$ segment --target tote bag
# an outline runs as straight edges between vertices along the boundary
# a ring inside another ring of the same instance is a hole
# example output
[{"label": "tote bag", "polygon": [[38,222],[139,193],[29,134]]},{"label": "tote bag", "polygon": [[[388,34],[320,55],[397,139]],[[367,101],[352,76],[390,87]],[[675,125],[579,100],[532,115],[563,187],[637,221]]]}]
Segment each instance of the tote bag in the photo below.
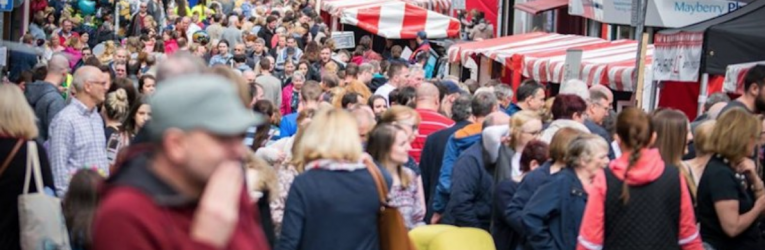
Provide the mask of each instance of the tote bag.
[{"label": "tote bag", "polygon": [[[37,144],[33,142],[27,142],[27,159],[25,179],[23,192],[18,198],[19,220],[20,222],[21,248],[25,250],[70,250],[69,236],[65,223],[60,200],[56,197],[52,197],[43,193],[43,183],[38,154]],[[29,183],[33,176],[37,193],[29,193]]]}]

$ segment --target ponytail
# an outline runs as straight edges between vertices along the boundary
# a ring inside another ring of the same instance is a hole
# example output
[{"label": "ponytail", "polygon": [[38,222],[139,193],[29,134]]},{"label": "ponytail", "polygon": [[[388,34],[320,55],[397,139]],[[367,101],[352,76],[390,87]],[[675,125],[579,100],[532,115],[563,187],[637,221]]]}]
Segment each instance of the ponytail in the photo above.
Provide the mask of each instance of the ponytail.
[{"label": "ponytail", "polygon": [[616,131],[624,144],[631,150],[626,170],[625,168],[624,178],[622,186],[622,191],[620,197],[625,205],[628,203],[630,197],[629,190],[629,186],[627,183],[627,179],[630,171],[637,163],[641,157],[641,150],[647,147],[653,134],[653,129],[651,121],[648,115],[640,109],[633,108],[629,108],[620,113],[617,119]]}]

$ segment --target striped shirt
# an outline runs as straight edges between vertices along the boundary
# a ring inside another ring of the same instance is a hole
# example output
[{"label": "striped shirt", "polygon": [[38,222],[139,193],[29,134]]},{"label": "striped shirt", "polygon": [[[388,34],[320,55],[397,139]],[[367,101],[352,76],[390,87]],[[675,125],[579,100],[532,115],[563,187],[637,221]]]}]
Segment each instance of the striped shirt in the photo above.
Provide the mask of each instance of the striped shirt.
[{"label": "striped shirt", "polygon": [[96,108],[90,109],[74,97],[70,104],[57,114],[50,127],[50,143],[49,156],[54,176],[54,181],[58,194],[62,197],[66,192],[71,177],[78,169],[96,167],[101,172],[108,174],[109,168],[106,147],[106,141],[103,120]]},{"label": "striped shirt", "polygon": [[427,136],[437,131],[450,127],[454,125],[454,121],[442,115],[437,112],[432,110],[422,109],[415,109],[419,114],[421,118],[421,122],[419,126],[418,134],[415,139],[412,143],[412,149],[409,153],[415,160],[419,164],[421,155]]}]

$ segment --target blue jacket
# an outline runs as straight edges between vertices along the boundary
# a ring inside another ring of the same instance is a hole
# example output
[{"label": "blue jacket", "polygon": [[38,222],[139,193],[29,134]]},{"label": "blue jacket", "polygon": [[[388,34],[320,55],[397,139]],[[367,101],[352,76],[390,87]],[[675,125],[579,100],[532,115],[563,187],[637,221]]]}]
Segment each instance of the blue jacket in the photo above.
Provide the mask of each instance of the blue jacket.
[{"label": "blue jacket", "polygon": [[520,233],[522,239],[525,239],[525,228],[521,220],[522,212],[527,203],[537,189],[544,184],[548,182],[551,178],[550,170],[552,162],[548,161],[541,166],[527,174],[520,183],[510,203],[506,208],[504,212],[504,219],[512,228],[516,232]]},{"label": "blue jacket", "polygon": [[446,145],[450,137],[458,130],[471,123],[468,121],[461,121],[456,123],[451,127],[437,131],[428,136],[423,148],[419,167],[421,171],[424,195],[428,209],[426,214],[425,221],[429,222],[433,212],[430,208],[432,204],[432,199],[438,179],[442,165],[443,158]]},{"label": "blue jacket", "polygon": [[455,162],[462,152],[480,140],[482,124],[473,123],[459,130],[452,135],[447,143],[437,185],[435,194],[433,198],[433,211],[439,213],[443,213],[449,200],[449,196],[451,192],[452,169]]},{"label": "blue jacket", "polygon": [[[374,181],[368,170],[362,169],[351,171],[332,171],[321,169],[315,169],[304,172],[296,177],[290,189],[286,202],[281,234],[275,250],[315,250],[338,249],[375,250],[380,249],[378,234],[378,218],[380,203]],[[383,174],[390,188],[391,181]]]},{"label": "blue jacket", "polygon": [[[34,54],[20,51],[10,50],[10,60],[8,64],[9,72],[8,78],[12,81],[16,81],[20,76],[22,72],[27,71],[31,71],[36,66],[38,62],[38,57]],[[34,50],[33,46],[23,45],[27,48]]]},{"label": "blue jacket", "polygon": [[493,208],[496,212],[498,216],[494,216],[492,219],[493,224],[492,225],[491,232],[497,250],[516,250],[520,242],[520,235],[513,230],[510,226],[503,218],[501,214],[508,205],[512,199],[517,190],[519,183],[518,183],[511,179],[501,180],[496,186],[496,189],[494,193],[494,201]]},{"label": "blue jacket", "polygon": [[274,140],[279,140],[277,139],[289,137],[295,135],[297,132],[298,125],[297,122],[297,117],[298,113],[293,113],[285,116],[281,119],[279,128],[280,128],[279,138],[274,138]]},{"label": "blue jacket", "polygon": [[528,244],[532,249],[539,250],[549,249],[570,250],[576,249],[578,235],[587,200],[587,194],[582,184],[572,169],[567,168],[552,176],[551,181],[541,187],[531,198],[522,212],[522,220],[525,227]]},{"label": "blue jacket", "polygon": [[455,163],[453,171],[451,193],[449,201],[442,219],[442,224],[449,224],[461,227],[471,227],[483,229],[489,231],[491,216],[492,193],[494,184],[493,177],[493,166],[486,166],[484,163],[484,152],[482,143],[475,143],[464,152]]},{"label": "blue jacket", "polygon": [[517,104],[513,103],[511,103],[507,109],[505,111],[506,114],[510,116],[511,116],[518,112],[522,110]]}]

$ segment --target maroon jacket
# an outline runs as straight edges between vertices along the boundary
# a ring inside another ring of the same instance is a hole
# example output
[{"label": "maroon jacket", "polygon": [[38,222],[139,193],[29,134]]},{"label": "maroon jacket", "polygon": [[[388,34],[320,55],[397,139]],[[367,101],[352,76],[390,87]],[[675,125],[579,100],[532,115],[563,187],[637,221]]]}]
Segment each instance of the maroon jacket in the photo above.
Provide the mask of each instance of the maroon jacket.
[{"label": "maroon jacket", "polygon": [[[169,249],[185,250],[190,249],[218,249],[207,244],[198,242],[191,238],[189,233],[197,202],[182,196],[155,175],[147,166],[149,162],[145,154],[136,159],[132,160],[109,179],[102,190],[102,199],[94,220],[93,233],[93,249],[100,250],[124,250]],[[255,207],[251,206],[247,192],[242,192],[239,214],[240,218],[231,240],[225,249],[246,250],[269,250],[268,244],[261,227],[254,216],[258,214]]]}]

